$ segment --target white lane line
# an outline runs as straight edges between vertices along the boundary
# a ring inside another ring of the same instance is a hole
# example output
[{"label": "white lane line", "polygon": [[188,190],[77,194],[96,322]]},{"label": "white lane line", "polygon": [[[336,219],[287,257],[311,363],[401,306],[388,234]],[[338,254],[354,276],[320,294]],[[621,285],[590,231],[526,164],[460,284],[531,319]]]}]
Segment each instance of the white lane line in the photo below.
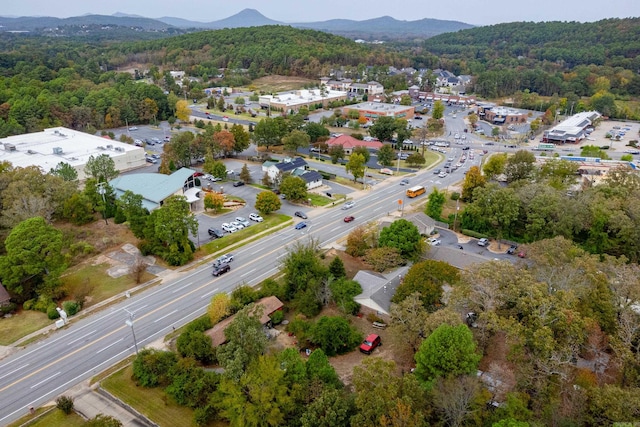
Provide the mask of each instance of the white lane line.
[{"label": "white lane line", "polygon": [[68,343],[68,344],[72,344],[78,341],[83,339],[88,336],[95,333],[97,331],[95,330],[92,331],[76,339],[69,342]]},{"label": "white lane line", "polygon": [[259,249],[251,253],[250,254],[250,255],[254,255],[259,253],[264,252],[264,249],[260,248],[262,249]]},{"label": "white lane line", "polygon": [[61,374],[61,372],[57,372],[57,373],[46,379],[30,387],[32,389],[36,388],[42,384],[47,382],[53,378]]},{"label": "white lane line", "polygon": [[122,341],[123,340],[122,338],[117,341],[97,351],[96,354],[98,354],[106,350]]},{"label": "white lane line", "polygon": [[378,207],[374,209],[373,208],[373,212],[375,212],[383,208],[381,207],[383,206],[380,206]]},{"label": "white lane line", "polygon": [[334,232],[341,229],[343,227],[335,227],[329,231]]},{"label": "white lane line", "polygon": [[220,289],[219,288],[215,288],[215,289],[207,293],[200,296],[200,299],[203,299],[216,292]]},{"label": "white lane line", "polygon": [[187,284],[178,288],[174,289],[172,292],[172,294],[178,292],[187,287],[192,285],[192,282],[191,282]]},{"label": "white lane line", "polygon": [[244,277],[253,272],[256,271],[256,268],[253,269],[241,275],[240,277]]},{"label": "white lane line", "polygon": [[173,311],[155,320],[154,319],[154,323],[158,323],[157,322],[162,320],[167,317],[172,315],[178,311],[177,309]]},{"label": "white lane line", "polygon": [[0,376],[0,379],[4,378],[28,366],[29,366],[29,363],[26,364],[20,367],[13,370],[14,371],[9,372],[4,375]]}]

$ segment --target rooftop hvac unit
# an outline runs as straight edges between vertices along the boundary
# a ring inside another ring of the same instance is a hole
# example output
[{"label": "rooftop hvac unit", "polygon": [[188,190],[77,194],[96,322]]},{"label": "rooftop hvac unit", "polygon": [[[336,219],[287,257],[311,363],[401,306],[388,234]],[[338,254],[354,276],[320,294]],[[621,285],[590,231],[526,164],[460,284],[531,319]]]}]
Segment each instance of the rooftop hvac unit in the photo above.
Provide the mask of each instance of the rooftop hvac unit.
[{"label": "rooftop hvac unit", "polygon": [[63,154],[63,149],[60,147],[53,147],[53,154],[59,155]]},{"label": "rooftop hvac unit", "polygon": [[115,147],[115,151],[123,152],[125,151],[123,147]]},{"label": "rooftop hvac unit", "polygon": [[16,146],[14,144],[10,143],[4,143],[5,151],[16,151]]},{"label": "rooftop hvac unit", "polygon": [[106,148],[109,149],[113,149],[113,145],[107,145]]},{"label": "rooftop hvac unit", "polygon": [[105,150],[106,148],[103,146],[98,146],[97,149],[101,150]]},{"label": "rooftop hvac unit", "polygon": [[27,153],[30,154],[36,154],[36,152],[32,150],[28,150]]}]

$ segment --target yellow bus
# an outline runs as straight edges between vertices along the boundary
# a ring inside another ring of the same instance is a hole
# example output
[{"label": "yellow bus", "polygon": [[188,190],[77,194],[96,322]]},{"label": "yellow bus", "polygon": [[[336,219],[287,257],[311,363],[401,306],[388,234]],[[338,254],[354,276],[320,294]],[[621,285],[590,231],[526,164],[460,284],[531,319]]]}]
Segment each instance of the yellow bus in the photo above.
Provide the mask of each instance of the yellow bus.
[{"label": "yellow bus", "polygon": [[425,187],[421,186],[415,186],[408,189],[407,189],[406,193],[407,197],[412,198],[413,198],[425,193],[426,191]]}]

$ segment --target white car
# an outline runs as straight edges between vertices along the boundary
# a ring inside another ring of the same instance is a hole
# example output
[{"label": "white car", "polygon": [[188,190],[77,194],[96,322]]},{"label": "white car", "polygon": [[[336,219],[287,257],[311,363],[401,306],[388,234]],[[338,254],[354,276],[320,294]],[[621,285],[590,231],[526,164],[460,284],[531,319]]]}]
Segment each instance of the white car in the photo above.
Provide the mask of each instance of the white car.
[{"label": "white car", "polygon": [[429,238],[428,240],[429,244],[433,246],[437,246],[441,244],[441,240],[436,238]]},{"label": "white car", "polygon": [[440,178],[444,178],[448,175],[447,174],[446,172],[442,172],[437,176]]},{"label": "white car", "polygon": [[262,218],[259,214],[253,213],[252,212],[249,216],[249,219],[256,222],[263,222],[263,216]]},{"label": "white car", "polygon": [[234,227],[238,230],[245,228],[244,225],[236,221],[234,221],[229,224]]},{"label": "white car", "polygon": [[232,233],[233,233],[239,230],[234,226],[231,224],[227,223],[223,223],[221,226],[222,229],[227,232]]},{"label": "white car", "polygon": [[346,210],[354,207],[356,202],[350,201],[348,202],[347,202],[343,205],[342,210]]},{"label": "white car", "polygon": [[233,261],[234,257],[233,254],[229,253],[221,256],[217,259],[216,260],[214,264],[227,264]]},{"label": "white car", "polygon": [[235,221],[239,223],[244,227],[249,227],[250,225],[250,223],[246,218],[242,217],[237,217],[236,216]]}]

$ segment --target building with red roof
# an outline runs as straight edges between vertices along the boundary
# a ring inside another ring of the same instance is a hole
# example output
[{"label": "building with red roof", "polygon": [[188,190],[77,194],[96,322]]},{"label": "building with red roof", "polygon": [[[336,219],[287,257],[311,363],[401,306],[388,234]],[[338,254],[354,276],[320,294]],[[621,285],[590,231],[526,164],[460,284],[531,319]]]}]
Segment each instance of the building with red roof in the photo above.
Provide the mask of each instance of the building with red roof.
[{"label": "building with red roof", "polygon": [[357,139],[351,136],[342,134],[336,137],[330,139],[326,142],[329,148],[333,146],[342,145],[346,155],[350,155],[354,148],[358,146],[362,146],[367,148],[371,150],[378,150],[384,145],[380,141],[374,140],[366,141]]}]

